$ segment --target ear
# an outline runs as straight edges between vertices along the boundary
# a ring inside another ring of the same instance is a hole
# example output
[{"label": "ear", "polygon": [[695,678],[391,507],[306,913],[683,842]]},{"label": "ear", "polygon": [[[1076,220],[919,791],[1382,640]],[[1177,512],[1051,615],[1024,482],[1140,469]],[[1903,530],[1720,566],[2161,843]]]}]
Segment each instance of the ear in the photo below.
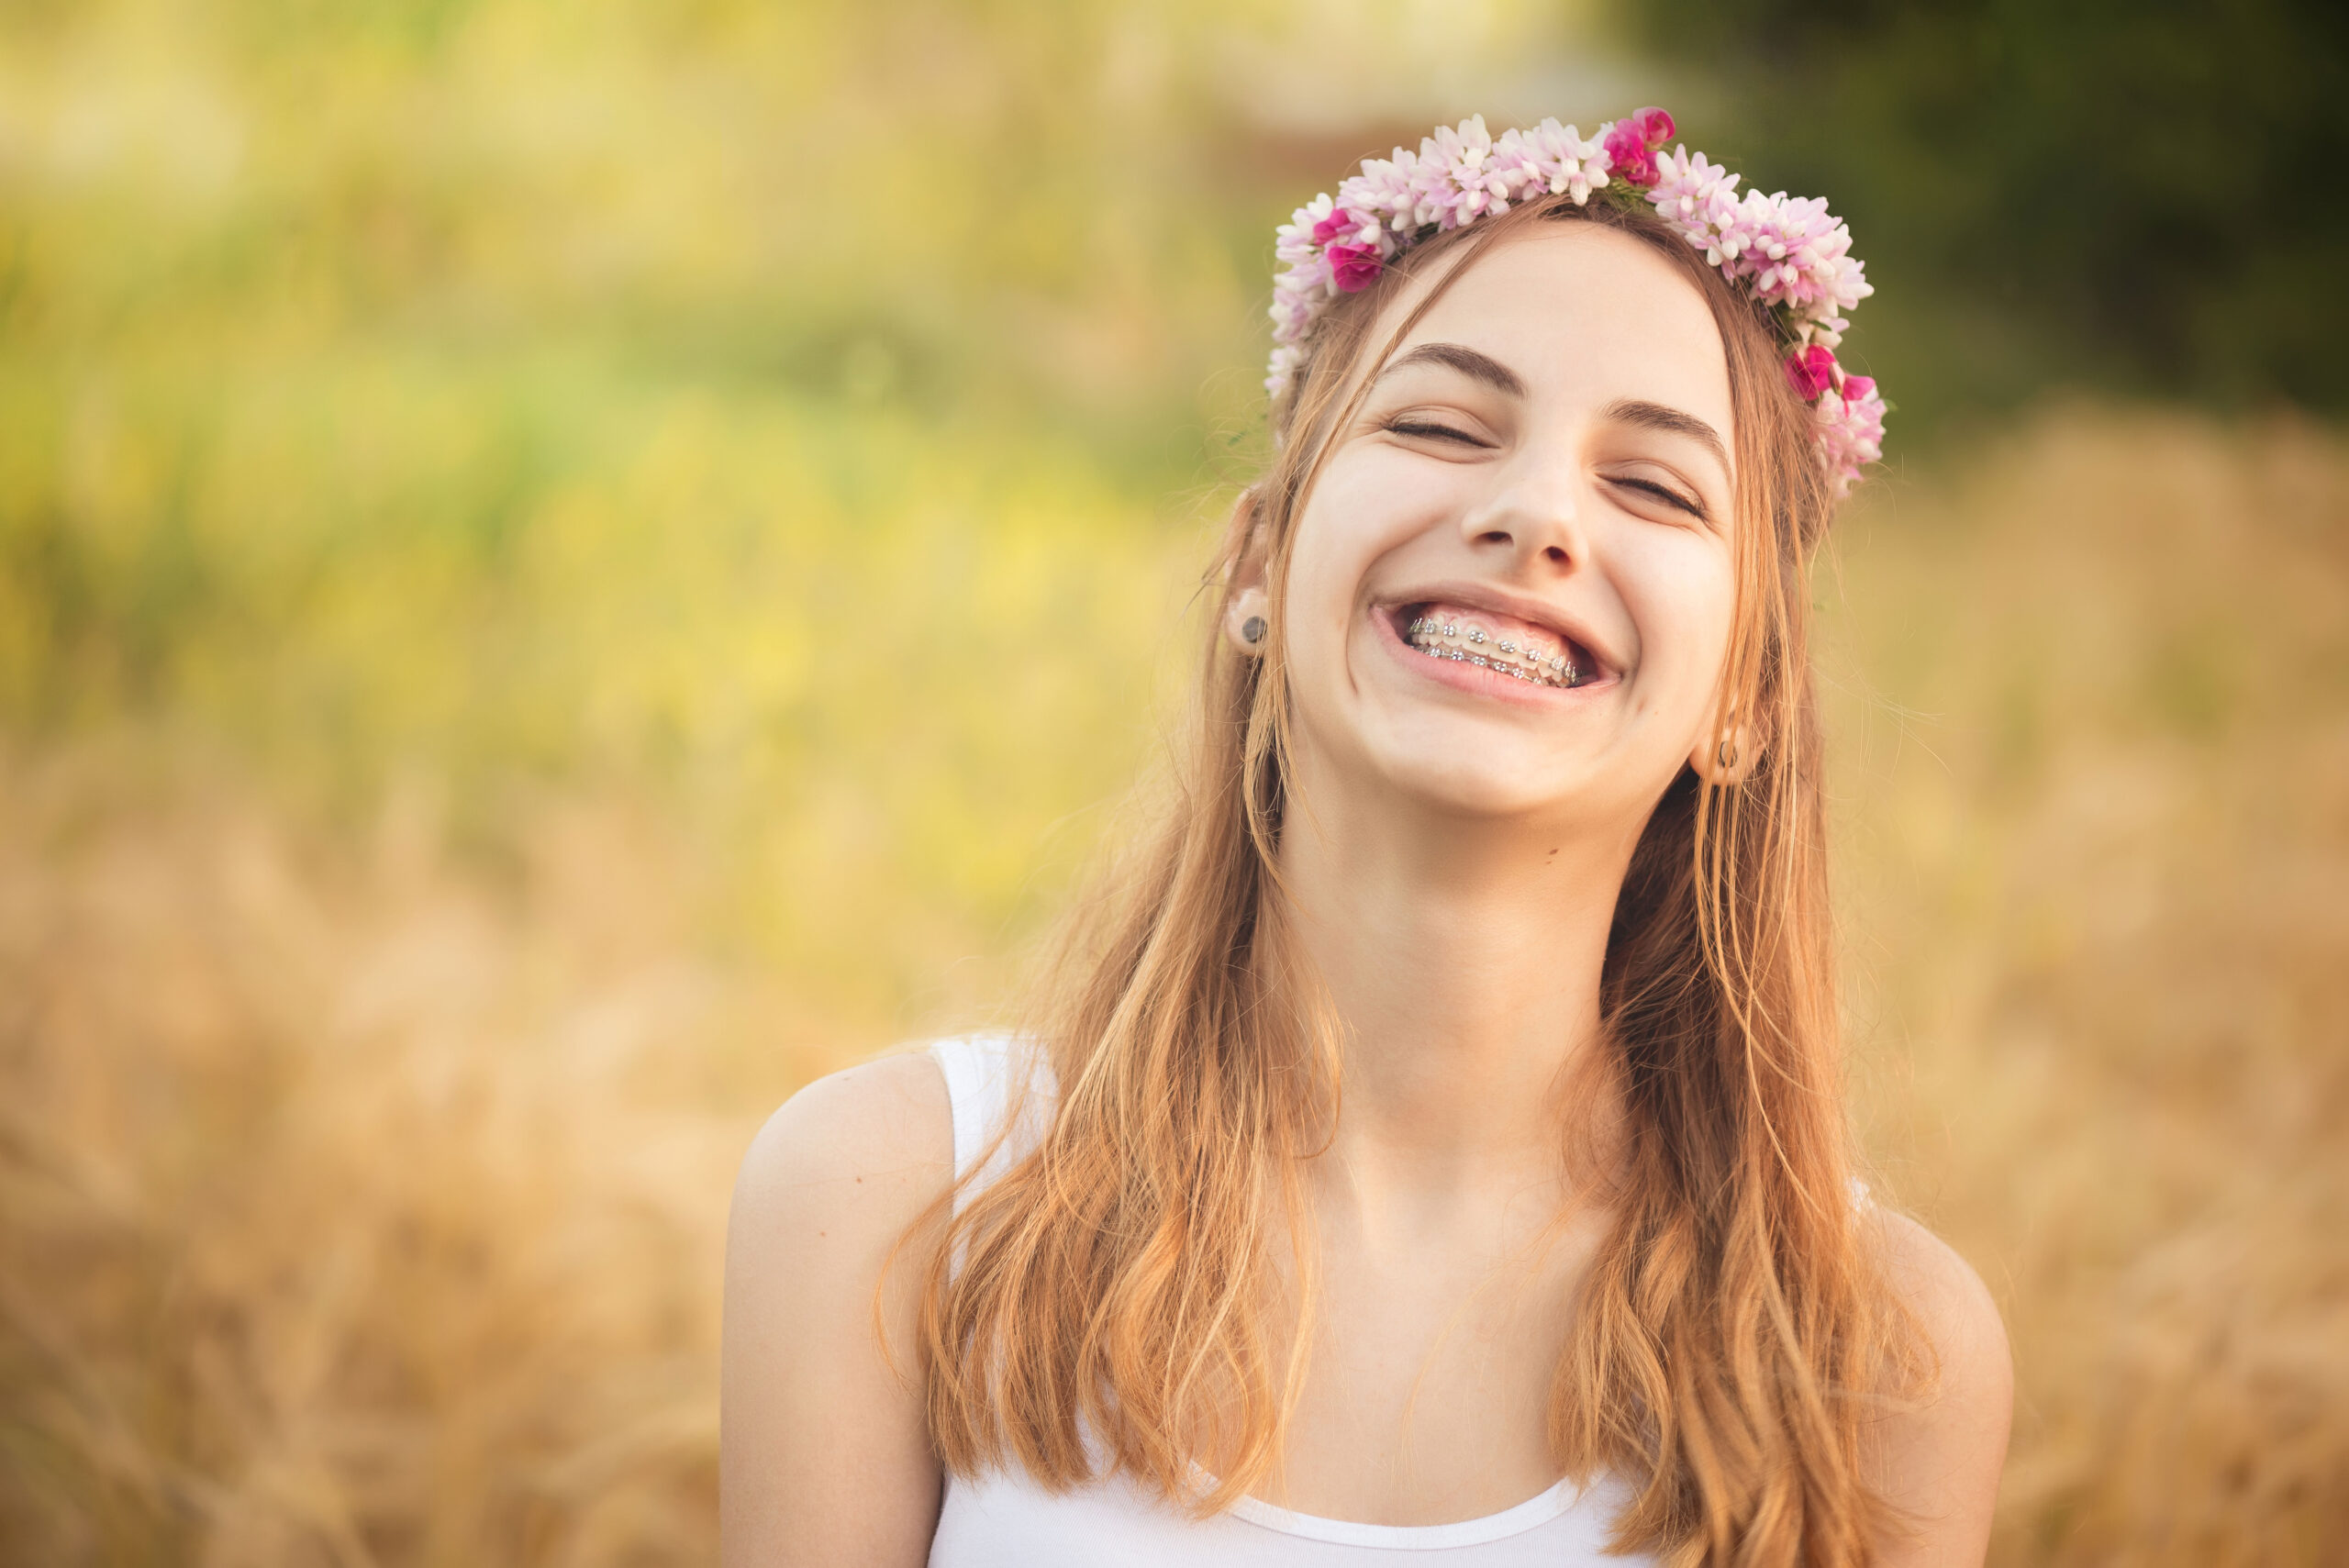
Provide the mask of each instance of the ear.
[{"label": "ear", "polygon": [[1253,486],[1240,495],[1227,530],[1222,634],[1241,655],[1254,657],[1262,652],[1270,636],[1270,607],[1265,584],[1269,551],[1262,522],[1258,491]]}]

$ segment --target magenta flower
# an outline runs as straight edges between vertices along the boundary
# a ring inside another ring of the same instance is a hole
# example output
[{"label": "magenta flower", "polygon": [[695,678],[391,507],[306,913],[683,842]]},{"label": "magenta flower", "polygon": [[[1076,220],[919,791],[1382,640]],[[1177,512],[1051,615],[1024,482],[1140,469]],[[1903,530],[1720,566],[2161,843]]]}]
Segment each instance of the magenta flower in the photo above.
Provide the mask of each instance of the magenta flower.
[{"label": "magenta flower", "polygon": [[1330,267],[1332,283],[1340,292],[1350,294],[1367,288],[1375,281],[1381,270],[1382,262],[1377,250],[1370,247],[1349,245],[1331,245],[1325,253]]},{"label": "magenta flower", "polygon": [[1360,220],[1345,207],[1340,206],[1316,223],[1311,229],[1311,238],[1316,244],[1323,244],[1350,233],[1360,226]]},{"label": "magenta flower", "polygon": [[1632,187],[1644,189],[1656,183],[1659,172],[1653,151],[1647,144],[1637,127],[1630,121],[1619,121],[1608,129],[1603,147],[1610,161],[1610,172]]},{"label": "magenta flower", "polygon": [[1833,384],[1835,362],[1832,353],[1823,346],[1813,344],[1787,357],[1783,364],[1789,383],[1806,402],[1815,401]]},{"label": "magenta flower", "polygon": [[1660,150],[1676,132],[1675,123],[1668,112],[1660,107],[1652,106],[1640,109],[1631,117],[1631,123],[1646,147]]}]

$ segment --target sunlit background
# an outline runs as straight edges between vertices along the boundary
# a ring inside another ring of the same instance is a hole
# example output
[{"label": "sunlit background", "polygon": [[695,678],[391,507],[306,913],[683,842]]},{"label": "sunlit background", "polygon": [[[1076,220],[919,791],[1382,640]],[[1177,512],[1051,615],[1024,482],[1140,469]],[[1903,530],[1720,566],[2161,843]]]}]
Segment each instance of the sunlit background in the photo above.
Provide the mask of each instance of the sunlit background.
[{"label": "sunlit background", "polygon": [[0,0],[0,1561],[35,1564],[651,1564],[713,1560],[718,1265],[730,1169],[758,1118],[810,1075],[989,1014],[1170,726],[1197,635],[1192,592],[1209,533],[1264,450],[1259,395],[1271,225],[1362,157],[1458,116],[1597,122],[1653,100],[1754,182],[1831,195],[1878,284],[1851,346],[1898,402],[1891,452],[1819,573],[1859,1108],[1882,1186],[1950,1236],[1992,1284],[2013,1327],[2021,1392],[1994,1559],[2002,1564],[2319,1564],[2349,1541],[2349,400],[2343,23],[2300,0],[2040,6],[1681,0],[1635,9],[1497,0]]}]

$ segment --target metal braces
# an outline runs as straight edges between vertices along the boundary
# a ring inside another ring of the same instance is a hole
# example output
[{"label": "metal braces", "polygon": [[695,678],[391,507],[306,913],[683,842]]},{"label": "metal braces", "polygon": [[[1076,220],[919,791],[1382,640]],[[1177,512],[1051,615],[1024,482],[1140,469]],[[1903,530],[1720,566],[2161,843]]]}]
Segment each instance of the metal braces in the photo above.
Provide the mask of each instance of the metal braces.
[{"label": "metal braces", "polygon": [[[1542,656],[1530,644],[1522,650],[1510,639],[1497,640],[1497,652],[1527,659],[1527,665],[1506,662],[1456,648],[1449,649],[1415,642],[1414,646],[1430,656],[1464,662],[1539,684],[1571,687],[1581,684],[1580,673],[1567,656]],[[1461,639],[1475,646],[1493,640],[1483,628],[1471,626],[1464,632],[1457,623],[1441,622],[1428,616],[1412,620],[1407,633],[1414,639],[1423,634]]]}]

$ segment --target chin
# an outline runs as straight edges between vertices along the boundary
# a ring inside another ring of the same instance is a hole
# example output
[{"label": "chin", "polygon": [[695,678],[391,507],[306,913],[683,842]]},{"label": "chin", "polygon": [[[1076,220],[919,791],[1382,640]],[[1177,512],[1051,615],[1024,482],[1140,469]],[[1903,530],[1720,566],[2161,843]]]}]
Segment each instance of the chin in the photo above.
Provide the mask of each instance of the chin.
[{"label": "chin", "polygon": [[1467,743],[1449,746],[1386,748],[1373,765],[1391,787],[1424,808],[1445,814],[1499,821],[1511,818],[1555,819],[1601,806],[1586,767],[1554,757],[1531,755],[1522,747],[1473,744],[1474,738],[1463,737]]}]

